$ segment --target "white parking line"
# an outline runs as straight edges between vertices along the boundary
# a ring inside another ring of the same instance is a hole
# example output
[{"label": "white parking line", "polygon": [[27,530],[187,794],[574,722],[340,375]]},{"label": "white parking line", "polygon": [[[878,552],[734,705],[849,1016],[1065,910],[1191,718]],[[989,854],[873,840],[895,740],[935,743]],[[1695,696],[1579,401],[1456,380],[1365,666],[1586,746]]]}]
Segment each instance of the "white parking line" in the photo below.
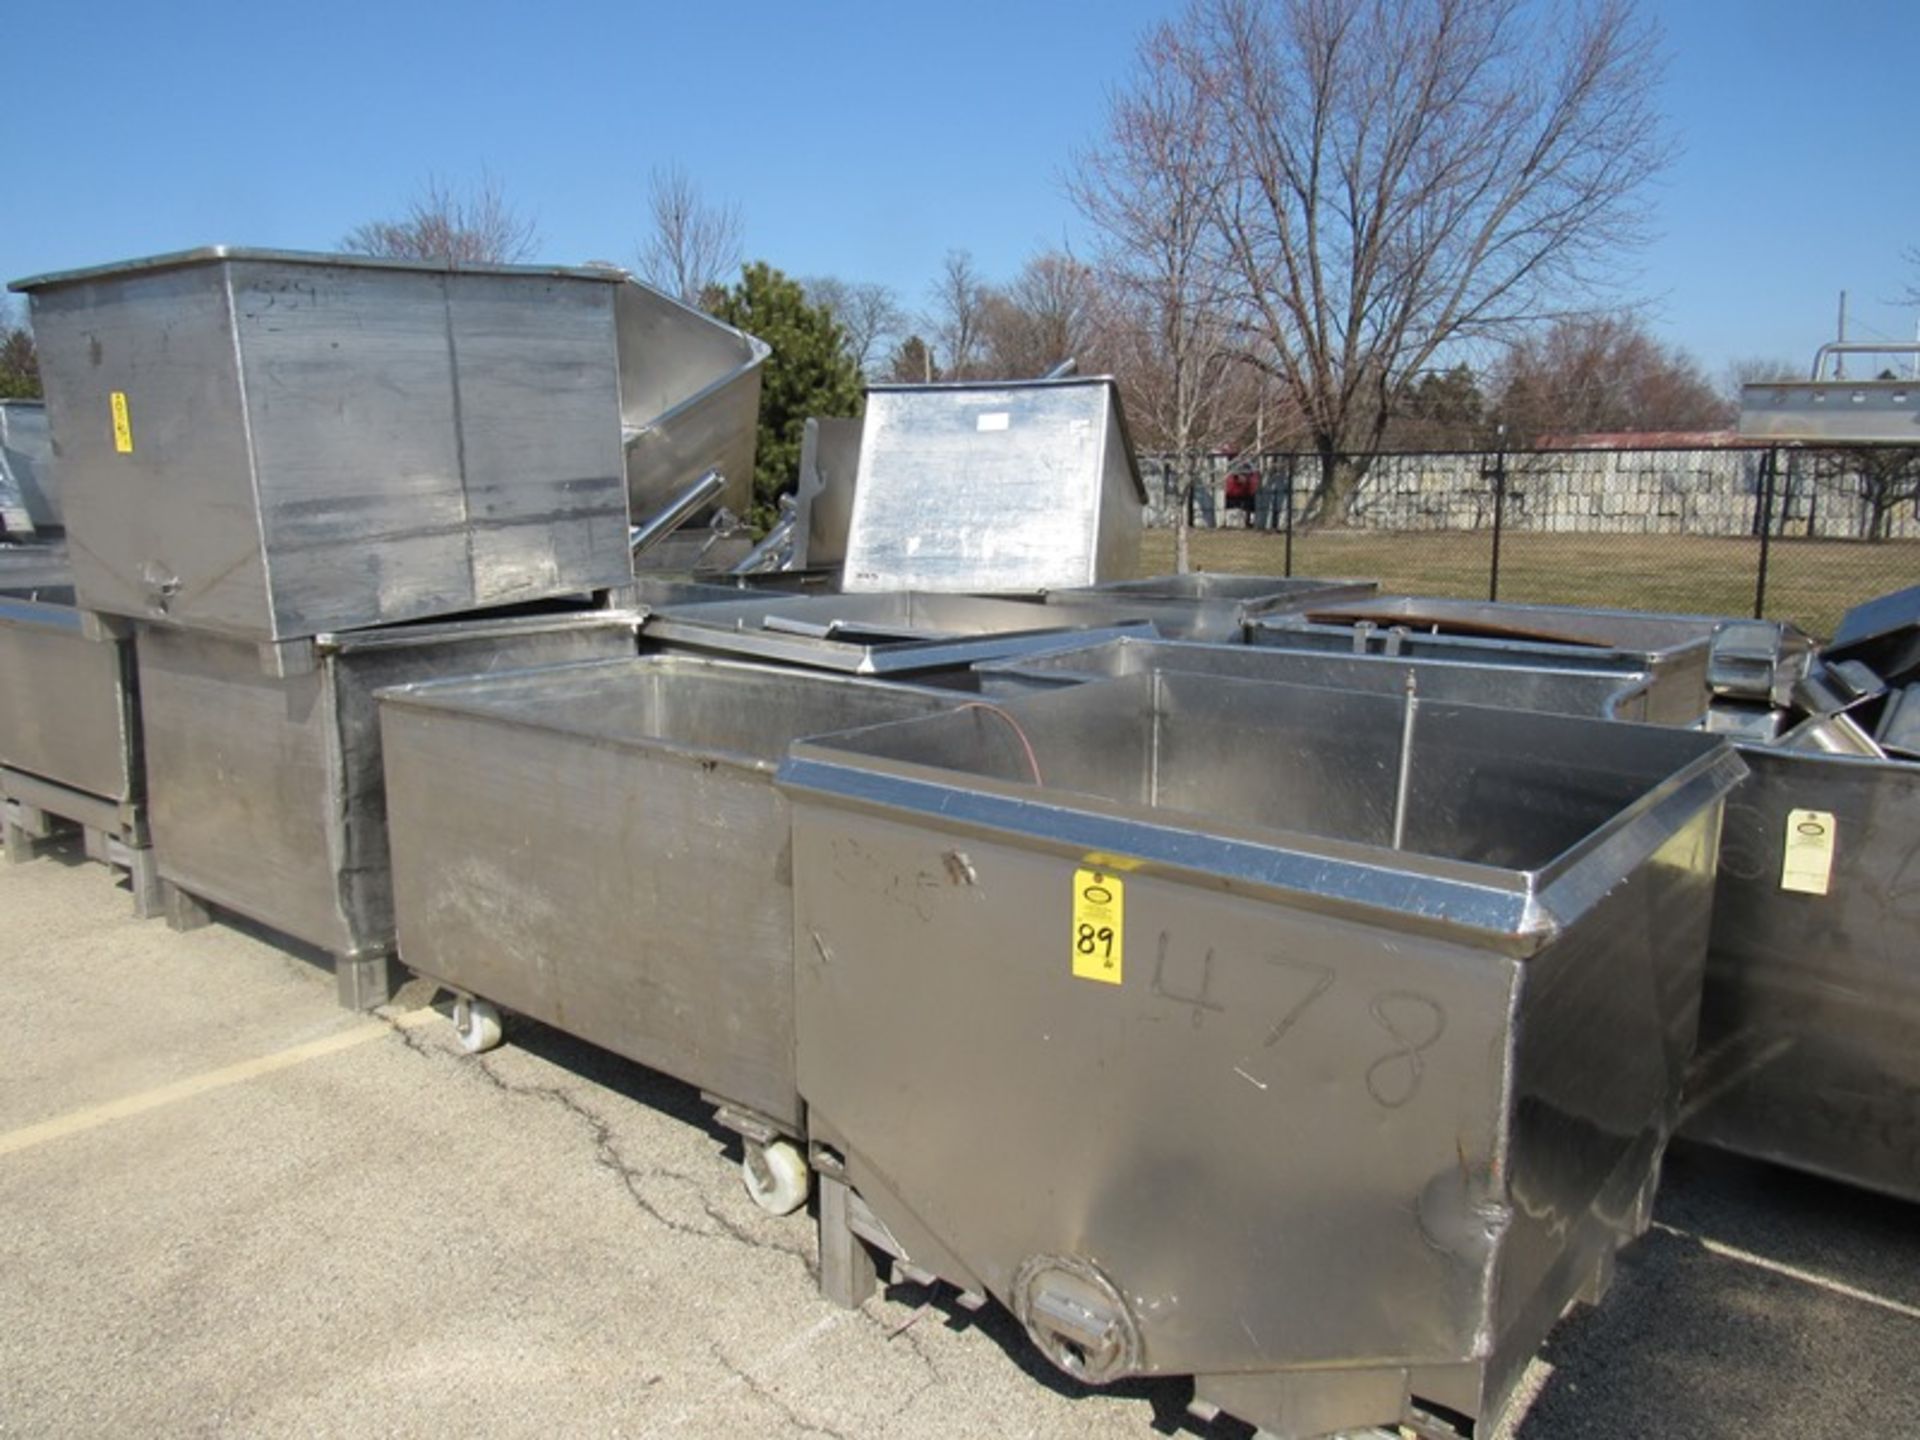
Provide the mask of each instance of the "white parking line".
[{"label": "white parking line", "polygon": [[1697,1242],[1710,1253],[1793,1279],[1840,1296],[1911,1318],[1920,1319],[1920,1308],[1867,1291],[1854,1286],[1665,1224],[1656,1223],[1653,1228]]},{"label": "white parking line", "polygon": [[8,1155],[95,1128],[364,1044],[400,1029],[413,1028],[435,1018],[438,1012],[425,1006],[389,1019],[373,1020],[341,1032],[73,1112],[0,1135],[0,1156]]}]

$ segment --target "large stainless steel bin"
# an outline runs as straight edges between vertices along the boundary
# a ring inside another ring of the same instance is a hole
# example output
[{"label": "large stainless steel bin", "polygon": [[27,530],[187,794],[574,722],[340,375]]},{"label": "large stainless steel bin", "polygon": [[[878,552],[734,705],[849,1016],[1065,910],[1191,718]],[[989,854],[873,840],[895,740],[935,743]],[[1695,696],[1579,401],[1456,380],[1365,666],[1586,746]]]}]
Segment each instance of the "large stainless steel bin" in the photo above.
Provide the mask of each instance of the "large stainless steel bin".
[{"label": "large stainless steel bin", "polygon": [[375,690],[424,679],[633,654],[637,616],[627,612],[581,611],[392,628],[320,637],[313,646],[309,671],[281,676],[263,674],[253,645],[190,631],[142,625],[137,644],[153,839],[171,921],[182,928],[204,921],[206,903],[236,912],[333,955],[343,1003],[362,1007],[388,998],[394,923]]},{"label": "large stainless steel bin", "polygon": [[[735,599],[660,605],[647,616],[643,639],[676,650],[759,660],[841,673],[972,684],[971,665],[982,660],[1111,638],[1121,633],[1157,634],[1150,622],[1116,620],[1092,607],[1065,612],[1033,600],[910,592],[857,595],[800,595],[763,593]],[[1127,606],[1116,602],[1111,616],[1125,616]]]},{"label": "large stainless steel bin", "polygon": [[765,343],[645,285],[627,279],[614,291],[628,490],[633,521],[638,524],[656,514],[690,482],[717,469],[728,484],[715,503],[724,503],[743,515],[752,500],[762,364],[771,351]]},{"label": "large stainless steel bin", "polygon": [[1728,802],[1703,1011],[1699,1060],[1690,1082],[1685,1133],[1692,1138],[1920,1202],[1920,921],[1920,764],[1744,746],[1750,777]]},{"label": "large stainless steel bin", "polygon": [[[131,636],[125,629],[74,609],[71,591],[57,586],[38,586],[0,597],[0,811],[9,861],[22,862],[32,857],[35,841],[50,836],[55,819],[80,825],[89,856],[129,870],[136,914],[156,912],[159,896],[152,854],[147,844],[140,720]],[[0,572],[0,583],[25,578]]]},{"label": "large stainless steel bin", "polygon": [[18,282],[30,296],[79,597],[86,608],[263,642],[626,586],[631,580],[615,298],[621,272],[456,265],[216,247]]},{"label": "large stainless steel bin", "polygon": [[876,1239],[912,1267],[1008,1305],[1055,1364],[1087,1382],[1131,1374],[1194,1374],[1197,1399],[1289,1438],[1400,1423],[1428,1404],[1495,1425],[1527,1360],[1568,1303],[1603,1287],[1615,1248],[1643,1228],[1695,1033],[1723,801],[1744,768],[1722,739],[1679,731],[1434,703],[1419,706],[1407,751],[1404,704],[1389,697],[1162,673],[797,744],[780,777],[793,803],[798,1072],[822,1183],[823,1276],[846,1299],[866,1280],[847,1237]]},{"label": "large stainless steel bin", "polygon": [[1705,714],[1710,698],[1707,676],[1712,640],[1723,618],[1398,596],[1380,597],[1263,615],[1249,622],[1249,643],[1292,649],[1331,650],[1467,660],[1490,664],[1538,665],[1643,672],[1652,675],[1646,718],[1657,723],[1692,724]]},{"label": "large stainless steel bin", "polygon": [[28,598],[54,594],[58,603],[73,604],[72,574],[64,545],[35,543],[24,545],[0,545],[0,595]]},{"label": "large stainless steel bin", "polygon": [[400,955],[410,970],[548,1023],[698,1086],[729,1109],[790,1135],[804,1134],[793,1074],[792,921],[787,800],[772,785],[776,766],[795,737],[935,713],[965,698],[911,687],[681,656],[660,656],[390,689],[380,697]]},{"label": "large stainless steel bin", "polygon": [[63,528],[53,465],[51,439],[43,401],[0,398],[0,532],[30,536]]},{"label": "large stainless steel bin", "polygon": [[976,666],[981,694],[1002,697],[1157,672],[1207,675],[1401,695],[1411,676],[1418,698],[1555,714],[1630,720],[1645,719],[1648,675],[1535,666],[1493,665],[1454,660],[1284,650],[1235,644],[1208,645],[1131,636],[1085,646],[980,663]]},{"label": "large stainless steel bin", "polygon": [[1110,614],[1118,604],[1137,617],[1153,621],[1163,637],[1214,644],[1243,641],[1246,621],[1270,611],[1369,598],[1379,591],[1377,581],[1191,572],[1184,574],[1108,582],[1096,585],[1047,592],[1046,602],[1068,609],[1091,608]]},{"label": "large stainless steel bin", "polygon": [[845,551],[843,586],[849,592],[1033,593],[1118,578],[1131,572],[1137,559],[1146,501],[1117,386],[1109,377],[874,386],[867,393]]}]

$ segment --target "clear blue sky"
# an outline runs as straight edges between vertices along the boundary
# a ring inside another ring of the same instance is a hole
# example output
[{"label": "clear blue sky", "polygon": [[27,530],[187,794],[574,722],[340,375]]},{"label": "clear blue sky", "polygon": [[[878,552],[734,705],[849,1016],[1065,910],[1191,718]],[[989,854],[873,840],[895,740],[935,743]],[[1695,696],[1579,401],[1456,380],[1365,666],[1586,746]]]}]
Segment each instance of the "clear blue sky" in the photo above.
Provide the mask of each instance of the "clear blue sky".
[{"label": "clear blue sky", "polygon": [[[886,281],[916,306],[948,247],[968,247],[989,277],[1009,275],[1030,251],[1076,237],[1078,223],[1057,182],[1073,147],[1096,133],[1107,89],[1123,77],[1136,35],[1174,0],[1075,5],[978,0],[957,4],[619,3],[585,0],[285,4],[23,0],[9,9],[4,82],[17,118],[0,183],[0,278],[216,242],[328,249],[355,223],[399,210],[429,171],[458,182],[487,167],[540,228],[542,259],[630,261],[642,230],[648,168],[674,160],[745,211],[748,252],[792,272]],[[1920,0],[1681,0],[1651,7],[1666,26],[1670,65],[1662,101],[1683,154],[1655,195],[1660,239],[1641,255],[1639,287],[1663,335],[1693,351],[1716,375],[1732,357],[1760,355],[1803,362],[1832,331],[1838,290],[1851,290],[1856,338],[1913,338],[1916,310],[1889,303],[1920,276],[1901,253],[1920,242]]]}]

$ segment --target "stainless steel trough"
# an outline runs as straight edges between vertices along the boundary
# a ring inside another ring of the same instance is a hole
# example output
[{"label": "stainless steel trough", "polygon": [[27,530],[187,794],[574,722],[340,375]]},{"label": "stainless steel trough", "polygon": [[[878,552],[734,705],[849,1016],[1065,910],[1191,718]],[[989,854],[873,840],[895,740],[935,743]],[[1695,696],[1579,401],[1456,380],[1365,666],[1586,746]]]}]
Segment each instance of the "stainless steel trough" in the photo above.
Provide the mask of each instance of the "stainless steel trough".
[{"label": "stainless steel trough", "polygon": [[59,531],[63,526],[54,474],[51,439],[43,402],[23,399],[0,399],[0,531],[18,538]]},{"label": "stainless steel trough", "polygon": [[73,579],[64,544],[33,543],[21,545],[0,545],[0,595],[29,598],[45,595],[54,597],[61,603],[71,604],[73,599]]},{"label": "stainless steel trough", "polygon": [[267,643],[624,586],[631,582],[616,315],[619,271],[469,266],[217,247],[26,280],[53,430],[59,442],[60,487],[80,600],[85,608]]},{"label": "stainless steel trough", "polygon": [[1702,1022],[1700,1059],[1689,1082],[1687,1135],[1712,1144],[1920,1202],[1920,889],[1920,764],[1744,746],[1741,751],[1752,773],[1728,804]]},{"label": "stainless steel trough", "polygon": [[1161,673],[797,744],[779,778],[793,805],[798,1073],[822,1188],[822,1276],[829,1293],[856,1302],[872,1279],[871,1240],[912,1276],[938,1276],[1009,1306],[1055,1365],[1088,1383],[1134,1374],[1194,1374],[1200,1412],[1229,1411],[1283,1438],[1410,1422],[1434,1406],[1494,1427],[1527,1360],[1568,1303],[1604,1287],[1615,1249],[1643,1228],[1695,1035],[1722,803],[1744,769],[1725,742],[1694,733],[1422,701],[1413,714],[1395,697]]},{"label": "stainless steel trough", "polygon": [[1379,591],[1376,581],[1195,573],[1110,582],[1092,586],[1047,592],[1047,603],[1070,610],[1091,608],[1111,614],[1116,604],[1139,618],[1152,620],[1165,638],[1213,643],[1236,643],[1245,639],[1245,625],[1250,619],[1275,610],[1293,610],[1309,604],[1333,604],[1369,598]]},{"label": "stainless steel trough", "polygon": [[[50,837],[58,820],[80,826],[88,856],[128,870],[136,915],[157,913],[160,889],[147,839],[140,720],[131,636],[126,628],[76,610],[70,590],[57,586],[24,586],[7,595],[12,583],[28,577],[0,566],[0,818],[10,862],[30,860],[37,840]],[[57,569],[43,560],[35,576],[57,577]]]},{"label": "stainless steel trough", "polygon": [[850,592],[1032,593],[1119,578],[1130,572],[1137,558],[1146,498],[1115,382],[1105,377],[1010,382],[875,386],[867,393],[846,542],[843,587]]},{"label": "stainless steel trough", "polygon": [[[842,673],[972,684],[970,668],[976,661],[1111,638],[1121,633],[1154,634],[1149,622],[1112,619],[1089,606],[1068,612],[1031,600],[911,592],[859,595],[752,594],[736,599],[660,605],[647,616],[642,639],[676,650],[759,660]],[[1124,616],[1128,607],[1115,604],[1111,615]]]},{"label": "stainless steel trough", "polygon": [[1078,684],[1160,672],[1205,675],[1401,695],[1411,675],[1419,698],[1544,713],[1631,720],[1645,719],[1648,675],[1535,666],[1492,665],[1455,660],[1283,650],[1234,644],[1210,645],[1131,637],[1091,645],[981,663],[976,668],[981,693],[994,697],[1013,696]]},{"label": "stainless steel trough", "polygon": [[524,1013],[702,1088],[749,1138],[805,1134],[793,1073],[792,914],[787,800],[772,784],[776,765],[796,737],[934,713],[965,701],[952,693],[682,656],[658,656],[404,687],[384,692],[380,704],[401,960],[411,969],[473,996]]},{"label": "stainless steel trough", "polygon": [[1724,618],[1384,595],[1370,600],[1307,607],[1257,618],[1250,623],[1249,643],[1289,648],[1457,659],[1485,663],[1644,672],[1652,676],[1645,719],[1658,723],[1691,724],[1701,719],[1710,704],[1708,673],[1712,642]]},{"label": "stainless steel trough", "polygon": [[208,905],[231,910],[332,955],[343,1003],[359,1007],[381,1003],[390,993],[394,920],[375,690],[419,680],[633,654],[638,615],[624,612],[573,612],[404,626],[319,637],[310,648],[306,670],[277,676],[263,673],[252,644],[160,626],[140,626],[137,647],[153,840],[170,922],[183,929],[206,921]]},{"label": "stainless steel trough", "polygon": [[743,515],[752,500],[762,364],[771,351],[764,343],[662,293],[613,273],[623,281],[613,293],[618,347],[620,402],[626,457],[627,486],[634,523],[642,523],[661,509],[682,487],[709,471],[719,471],[726,486],[716,501]]}]

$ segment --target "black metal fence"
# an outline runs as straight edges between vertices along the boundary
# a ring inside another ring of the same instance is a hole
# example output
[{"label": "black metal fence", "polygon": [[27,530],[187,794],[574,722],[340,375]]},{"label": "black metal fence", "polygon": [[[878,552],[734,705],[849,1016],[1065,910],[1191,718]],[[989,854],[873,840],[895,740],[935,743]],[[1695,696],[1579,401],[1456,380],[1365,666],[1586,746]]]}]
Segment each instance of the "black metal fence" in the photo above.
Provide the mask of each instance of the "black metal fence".
[{"label": "black metal fence", "polygon": [[[1920,581],[1920,450],[1907,457],[1798,449],[1729,447],[1709,449],[1578,450],[1376,456],[1342,504],[1327,500],[1317,456],[1277,454],[1233,462],[1208,457],[1184,468],[1166,457],[1147,457],[1152,524],[1171,531],[1186,474],[1195,478],[1188,500],[1194,568],[1373,577],[1394,591],[1787,619],[1824,636],[1853,603]],[[1171,568],[1171,538],[1160,534],[1147,555],[1152,568]]]}]

